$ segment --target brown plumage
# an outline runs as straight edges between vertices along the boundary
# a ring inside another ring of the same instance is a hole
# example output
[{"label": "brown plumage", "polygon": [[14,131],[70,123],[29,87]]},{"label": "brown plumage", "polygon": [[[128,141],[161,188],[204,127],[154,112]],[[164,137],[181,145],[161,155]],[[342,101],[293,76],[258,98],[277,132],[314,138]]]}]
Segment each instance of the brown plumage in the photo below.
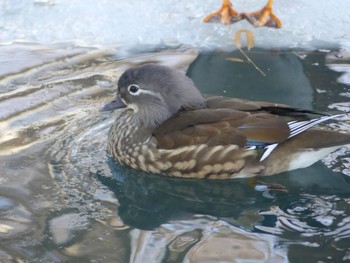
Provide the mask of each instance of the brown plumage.
[{"label": "brown plumage", "polygon": [[149,64],[127,70],[121,77],[118,83],[118,94],[116,100],[105,106],[105,110],[119,108],[116,112],[116,120],[110,130],[108,147],[111,154],[118,162],[143,171],[186,178],[205,178],[222,179],[272,174],[308,166],[343,145],[350,144],[350,134],[312,127],[335,116],[322,116],[308,121],[308,114],[321,115],[317,112],[292,108],[286,105],[263,102],[256,102],[218,96],[202,96],[189,78],[179,71],[158,65]]}]

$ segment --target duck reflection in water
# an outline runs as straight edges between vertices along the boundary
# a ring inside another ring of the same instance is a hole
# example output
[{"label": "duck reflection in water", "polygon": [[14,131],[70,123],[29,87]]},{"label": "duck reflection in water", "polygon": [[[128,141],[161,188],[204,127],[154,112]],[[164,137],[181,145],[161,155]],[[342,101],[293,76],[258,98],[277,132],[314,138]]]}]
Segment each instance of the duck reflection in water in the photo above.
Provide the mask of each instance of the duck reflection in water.
[{"label": "duck reflection in water", "polygon": [[[294,179],[303,175],[290,172],[271,178],[266,179],[267,184],[272,185],[279,184],[288,185],[288,192],[271,190],[257,191],[251,184],[250,179],[220,180],[203,180],[162,177],[120,166],[110,157],[108,163],[112,171],[113,177],[98,175],[99,180],[115,194],[119,202],[118,214],[126,225],[142,229],[153,229],[171,220],[191,218],[196,214],[211,215],[235,224],[245,225],[248,229],[252,229],[259,222],[266,220],[263,216],[258,215],[260,211],[270,210],[272,206],[279,206],[284,207],[288,204],[301,198],[306,191],[311,191],[315,194],[331,194],[337,192],[338,196],[347,195],[349,192],[342,177],[329,185],[322,185],[322,182],[306,184],[299,183]],[[311,180],[318,177],[318,166],[307,168],[306,172]],[[240,218],[244,218],[245,222],[235,223]]]}]

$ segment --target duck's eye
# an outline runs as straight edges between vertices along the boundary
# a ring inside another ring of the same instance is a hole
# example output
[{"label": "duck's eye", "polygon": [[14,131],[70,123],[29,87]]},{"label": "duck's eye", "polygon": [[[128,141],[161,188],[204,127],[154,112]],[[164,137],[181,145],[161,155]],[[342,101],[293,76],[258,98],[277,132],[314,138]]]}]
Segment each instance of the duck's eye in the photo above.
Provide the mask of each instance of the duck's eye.
[{"label": "duck's eye", "polygon": [[131,84],[133,85],[128,86],[128,90],[130,94],[135,94],[139,91],[139,87],[135,84]]}]

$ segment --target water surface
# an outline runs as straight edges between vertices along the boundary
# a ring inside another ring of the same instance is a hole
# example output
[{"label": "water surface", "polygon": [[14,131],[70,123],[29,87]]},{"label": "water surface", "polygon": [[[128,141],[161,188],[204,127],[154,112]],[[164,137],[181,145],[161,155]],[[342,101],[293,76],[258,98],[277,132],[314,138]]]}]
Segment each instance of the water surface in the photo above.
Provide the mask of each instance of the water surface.
[{"label": "water surface", "polygon": [[[344,52],[317,51],[309,52],[286,50],[272,51],[255,49],[248,54],[267,76],[264,76],[250,64],[228,61],[229,57],[242,57],[239,52],[226,53],[222,52],[198,54],[193,50],[184,48],[128,54],[113,48],[96,49],[65,45],[42,46],[38,45],[11,44],[0,47],[0,87],[0,257],[3,262],[240,262],[335,262],[350,260],[350,154],[348,148],[343,148],[320,162],[306,169],[285,173],[262,179],[266,182],[283,185],[288,191],[256,191],[247,180],[205,181],[165,178],[138,172],[122,166],[111,160],[106,152],[107,132],[113,120],[113,113],[101,113],[99,108],[113,97],[117,80],[121,73],[130,66],[151,62],[168,65],[182,69],[193,79],[202,92],[259,100],[264,100],[324,111],[349,111],[349,55]],[[350,130],[348,116],[327,125],[339,129]]]}]

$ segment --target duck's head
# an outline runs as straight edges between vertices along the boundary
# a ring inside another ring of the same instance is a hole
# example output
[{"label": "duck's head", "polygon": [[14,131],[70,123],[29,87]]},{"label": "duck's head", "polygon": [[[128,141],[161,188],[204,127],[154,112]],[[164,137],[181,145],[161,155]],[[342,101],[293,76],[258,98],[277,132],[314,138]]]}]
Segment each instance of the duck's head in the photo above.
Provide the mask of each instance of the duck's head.
[{"label": "duck's head", "polygon": [[103,110],[112,110],[118,108],[126,108],[131,109],[139,124],[148,127],[155,127],[159,125],[182,109],[192,109],[205,107],[205,100],[197,89],[192,80],[180,71],[168,67],[152,64],[147,64],[142,66],[137,67],[126,70],[121,76],[118,82],[118,89],[117,96],[114,101],[104,106]]}]

